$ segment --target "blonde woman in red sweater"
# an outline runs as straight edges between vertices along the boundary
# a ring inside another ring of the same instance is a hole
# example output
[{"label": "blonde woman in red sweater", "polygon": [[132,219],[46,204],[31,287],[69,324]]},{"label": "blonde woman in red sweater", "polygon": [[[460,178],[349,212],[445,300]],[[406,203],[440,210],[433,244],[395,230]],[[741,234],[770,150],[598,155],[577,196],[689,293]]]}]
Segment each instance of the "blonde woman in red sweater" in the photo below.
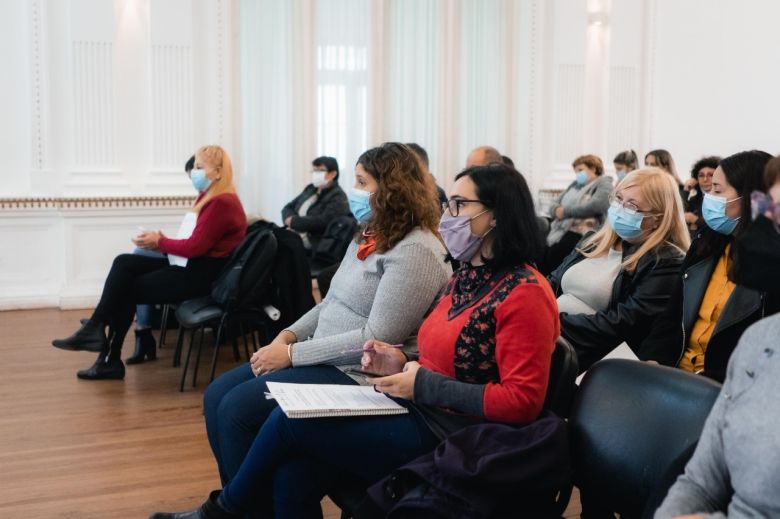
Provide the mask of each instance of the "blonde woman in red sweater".
[{"label": "blonde woman in red sweater", "polygon": [[80,379],[123,379],[125,371],[120,355],[125,336],[132,323],[136,304],[174,303],[208,294],[214,281],[225,264],[230,253],[242,240],[246,231],[246,217],[234,185],[232,164],[227,153],[220,146],[204,146],[197,151],[194,169],[190,173],[192,184],[199,193],[192,210],[196,222],[190,237],[185,239],[172,239],[163,235],[161,231],[145,231],[133,240],[137,247],[188,258],[185,266],[171,265],[168,258],[150,257],[134,254],[123,254],[116,257],[106,280],[100,300],[92,316],[71,337],[52,341],[55,347],[71,351],[90,351],[99,352],[98,358],[90,368],[77,372]]}]

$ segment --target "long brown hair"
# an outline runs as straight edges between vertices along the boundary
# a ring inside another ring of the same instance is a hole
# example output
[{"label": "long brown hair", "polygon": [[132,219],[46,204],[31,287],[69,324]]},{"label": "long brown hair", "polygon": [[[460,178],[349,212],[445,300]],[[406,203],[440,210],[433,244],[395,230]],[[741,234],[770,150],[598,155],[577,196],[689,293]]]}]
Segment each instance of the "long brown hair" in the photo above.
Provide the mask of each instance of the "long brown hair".
[{"label": "long brown hair", "polygon": [[[655,167],[647,167],[629,173],[616,187],[614,192],[633,186],[638,186],[652,213],[660,218],[657,228],[651,232],[639,247],[623,261],[622,268],[633,274],[640,260],[644,255],[652,252],[657,254],[661,246],[670,247],[677,250],[681,256],[686,253],[690,244],[690,237],[685,222],[682,201],[679,195],[676,182],[667,172]],[[622,240],[606,221],[602,229],[585,241],[580,251],[584,256],[592,258],[606,255],[613,246]]]},{"label": "long brown hair", "polygon": [[223,148],[217,145],[206,145],[198,149],[195,155],[197,163],[209,166],[219,171],[218,177],[214,179],[202,198],[197,202],[193,208],[193,212],[198,213],[203,206],[212,198],[220,194],[227,193],[236,193],[232,163],[228,154]]},{"label": "long brown hair", "polygon": [[432,176],[423,166],[416,153],[407,145],[395,142],[388,142],[364,152],[356,162],[378,182],[378,188],[369,199],[373,215],[367,224],[375,239],[378,253],[386,252],[392,248],[414,229],[418,227],[432,232],[438,236],[438,225],[441,213],[434,181]]}]

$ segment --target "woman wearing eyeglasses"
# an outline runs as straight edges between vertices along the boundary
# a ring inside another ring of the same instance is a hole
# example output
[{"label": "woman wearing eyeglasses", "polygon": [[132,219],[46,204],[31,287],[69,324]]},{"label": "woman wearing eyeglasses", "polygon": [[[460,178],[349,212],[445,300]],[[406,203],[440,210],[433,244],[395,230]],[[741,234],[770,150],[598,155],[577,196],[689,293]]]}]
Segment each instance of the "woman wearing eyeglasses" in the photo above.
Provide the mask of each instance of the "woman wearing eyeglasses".
[{"label": "woman wearing eyeglasses", "polygon": [[723,381],[729,357],[746,328],[763,317],[777,312],[780,308],[776,299],[761,291],[735,283],[735,274],[740,267],[741,260],[739,250],[733,245],[750,222],[750,196],[753,191],[765,191],[763,173],[771,156],[765,152],[753,150],[738,153],[722,160],[713,175],[711,192],[705,195],[702,206],[702,213],[706,226],[697,235],[683,263],[681,273],[674,279],[672,296],[666,309],[641,347],[647,358],[694,373],[700,373],[719,381]]},{"label": "woman wearing eyeglasses", "polygon": [[580,367],[583,371],[625,341],[641,359],[638,347],[649,332],[654,319],[668,303],[671,285],[677,274],[690,241],[683,215],[683,209],[674,178],[657,168],[645,168],[629,173],[617,186],[611,198],[607,221],[600,231],[586,238],[548,278],[557,295],[561,322],[561,335],[571,342],[577,352]]}]

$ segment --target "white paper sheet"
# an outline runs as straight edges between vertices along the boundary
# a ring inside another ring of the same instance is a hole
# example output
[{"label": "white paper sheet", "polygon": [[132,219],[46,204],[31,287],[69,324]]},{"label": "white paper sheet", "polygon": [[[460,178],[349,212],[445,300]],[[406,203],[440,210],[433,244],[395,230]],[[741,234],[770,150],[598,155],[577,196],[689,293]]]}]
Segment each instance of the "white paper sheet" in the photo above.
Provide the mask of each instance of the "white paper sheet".
[{"label": "white paper sheet", "polygon": [[381,393],[375,391],[372,386],[317,384],[305,384],[266,382],[268,389],[284,412],[291,418],[300,418],[330,416],[347,416],[381,414],[399,414],[409,412],[405,408]]},{"label": "white paper sheet", "polygon": [[[197,214],[193,212],[187,212],[184,216],[177,233],[176,239],[186,239],[190,237],[196,226],[197,222]],[[184,257],[171,254],[168,254],[168,258],[170,265],[186,267],[188,259]]]}]

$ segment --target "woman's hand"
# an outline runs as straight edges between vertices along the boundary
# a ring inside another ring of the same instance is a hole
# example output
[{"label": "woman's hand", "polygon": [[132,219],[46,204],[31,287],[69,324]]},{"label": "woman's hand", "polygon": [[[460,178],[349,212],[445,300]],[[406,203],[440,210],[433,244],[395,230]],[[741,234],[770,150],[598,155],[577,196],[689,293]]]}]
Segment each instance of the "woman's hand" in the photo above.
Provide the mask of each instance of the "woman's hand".
[{"label": "woman's hand", "polygon": [[401,373],[379,378],[368,379],[368,382],[374,384],[374,389],[378,391],[398,398],[402,398],[408,400],[413,400],[415,379],[420,366],[419,362],[413,361],[405,364]]},{"label": "woman's hand", "polygon": [[155,250],[159,249],[159,243],[160,239],[164,236],[161,231],[145,231],[131,240],[136,246],[144,249]]},{"label": "woman's hand", "polygon": [[699,218],[697,215],[691,212],[688,212],[684,213],[684,217],[687,224],[693,224],[697,222]]},{"label": "woman's hand", "polygon": [[289,344],[277,339],[271,343],[261,348],[253,354],[250,360],[251,368],[255,376],[258,376],[283,369],[292,366],[288,354]]},{"label": "woman's hand", "polygon": [[286,218],[283,223],[284,223],[285,227],[291,228],[292,216],[290,216]]},{"label": "woman's hand", "polygon": [[564,212],[564,207],[560,206],[556,208],[554,213],[556,221],[557,220],[563,220],[565,215]]},{"label": "woman's hand", "polygon": [[381,375],[390,375],[400,373],[407,361],[407,359],[403,352],[398,348],[392,347],[387,343],[375,340],[369,340],[363,346],[364,353],[361,362],[362,369],[367,372],[374,373]]}]

